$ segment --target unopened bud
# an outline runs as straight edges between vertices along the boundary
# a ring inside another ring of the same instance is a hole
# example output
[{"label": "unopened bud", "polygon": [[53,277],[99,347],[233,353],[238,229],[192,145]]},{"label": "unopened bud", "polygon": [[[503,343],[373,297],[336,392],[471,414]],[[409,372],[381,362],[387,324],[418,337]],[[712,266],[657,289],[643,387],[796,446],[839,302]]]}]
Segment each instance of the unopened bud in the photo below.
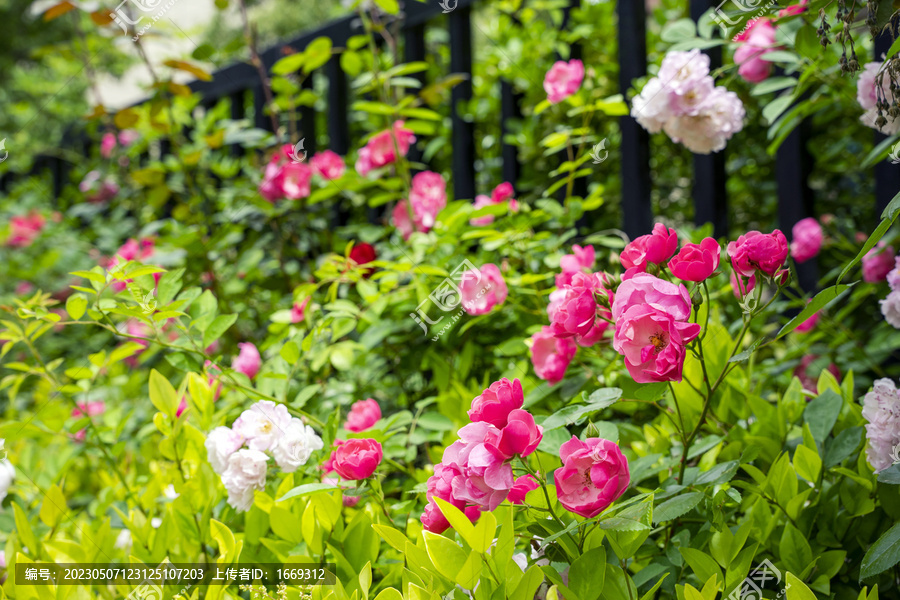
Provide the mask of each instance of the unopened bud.
[{"label": "unopened bud", "polygon": [[774,274],[774,279],[777,285],[782,286],[786,285],[790,278],[790,271],[786,269],[782,269]]},{"label": "unopened bud", "polygon": [[703,296],[699,287],[694,289],[691,295],[691,301],[694,308],[697,309],[703,304]]},{"label": "unopened bud", "polygon": [[600,432],[596,425],[591,422],[590,421],[585,430],[585,434],[586,438],[595,438],[599,437]]}]

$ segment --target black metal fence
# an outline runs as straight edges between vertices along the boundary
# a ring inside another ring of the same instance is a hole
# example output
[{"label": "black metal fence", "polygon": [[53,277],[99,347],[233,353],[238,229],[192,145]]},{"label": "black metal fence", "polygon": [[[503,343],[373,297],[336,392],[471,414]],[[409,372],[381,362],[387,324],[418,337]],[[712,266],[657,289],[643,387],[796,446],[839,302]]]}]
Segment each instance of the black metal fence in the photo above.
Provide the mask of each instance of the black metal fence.
[{"label": "black metal fence", "polygon": [[[452,179],[456,199],[474,199],[476,151],[473,123],[462,114],[460,104],[472,98],[472,11],[476,0],[461,0],[445,15],[439,0],[405,0],[399,17],[404,61],[425,61],[425,28],[445,26],[449,34],[450,72],[468,76],[451,90],[452,155]],[[650,137],[631,116],[621,116],[620,121],[623,230],[632,237],[648,232],[652,225],[650,151]],[[814,214],[814,196],[808,184],[812,163],[807,145],[808,122],[796,128],[780,146],[775,162],[778,196],[778,223],[788,237],[794,223]],[[224,98],[230,98],[233,119],[251,118],[254,126],[271,131],[272,123],[264,111],[265,96],[256,68],[243,62],[216,71],[210,81],[194,81],[189,87],[202,97],[201,105],[211,107]],[[717,238],[728,234],[725,151],[710,155],[694,155],[693,194],[696,224],[712,223]],[[619,55],[619,86],[625,95],[635,79],[647,74],[646,29],[647,17],[644,0],[617,0]],[[327,136],[330,149],[344,156],[354,147],[348,117],[349,80],[341,67],[339,55],[334,55],[322,69],[327,80]],[[358,16],[348,16],[262,52],[261,59],[267,72],[284,54],[285,46],[299,52],[320,35],[330,38],[335,47],[345,46],[349,38],[364,32]],[[880,212],[900,189],[900,170],[884,161],[875,166],[876,192],[872,208]],[[510,119],[520,119],[519,95],[510,82],[500,81],[500,129],[505,135]],[[58,157],[39,157],[34,170],[51,169],[57,196],[68,179],[68,164]],[[521,169],[517,147],[504,141],[501,153],[503,178],[516,184]],[[300,109],[300,127],[307,142],[306,151],[316,152],[316,115],[312,107]],[[717,0],[688,0],[691,17],[696,20],[709,9],[722,3]],[[806,263],[800,273],[803,288],[815,288],[816,266]],[[707,50],[714,68],[722,64],[721,47]],[[876,57],[889,48],[891,40],[884,36],[876,41]],[[572,0],[562,24],[568,24],[568,11],[580,1]],[[581,180],[575,192],[586,189],[586,181]],[[580,48],[572,47],[572,57],[580,57]],[[877,142],[885,137],[875,133]]]}]

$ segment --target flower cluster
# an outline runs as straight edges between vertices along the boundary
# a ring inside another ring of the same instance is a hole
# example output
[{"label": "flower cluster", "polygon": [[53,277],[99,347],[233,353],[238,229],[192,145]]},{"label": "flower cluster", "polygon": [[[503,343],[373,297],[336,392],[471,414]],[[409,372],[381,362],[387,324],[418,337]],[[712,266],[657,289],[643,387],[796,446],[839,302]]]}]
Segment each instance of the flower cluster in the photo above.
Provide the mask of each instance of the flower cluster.
[{"label": "flower cluster", "polygon": [[254,491],[264,489],[265,485],[269,452],[283,472],[292,472],[307,462],[313,452],[323,448],[323,442],[310,426],[304,424],[300,419],[291,417],[286,406],[269,401],[260,401],[244,412],[233,424],[231,428],[222,426],[210,432],[205,443],[208,459],[215,472],[219,474],[228,493],[228,504],[239,511],[248,511],[252,504]]},{"label": "flower cluster", "polygon": [[[574,246],[573,254],[562,256],[561,263],[562,272],[556,276],[557,289],[549,295],[548,314],[551,323],[532,335],[530,342],[531,358],[537,376],[554,385],[562,379],[579,346],[591,346],[602,341],[611,324],[615,324],[611,346],[624,357],[627,369],[637,383],[681,381],[687,345],[698,337],[701,327],[690,321],[692,302],[687,286],[671,281],[666,269],[683,282],[699,283],[716,274],[720,265],[721,247],[714,238],[706,238],[697,243],[687,243],[679,250],[679,240],[675,231],[657,222],[651,233],[629,242],[619,255],[619,262],[625,270],[617,287],[617,278],[605,273],[592,273],[596,258],[593,247]],[[755,287],[757,272],[784,284],[789,272],[782,268],[789,252],[787,240],[779,230],[768,235],[752,230],[727,246],[733,270],[732,284],[738,297],[742,297]]]},{"label": "flower cluster", "polygon": [[[409,199],[398,202],[393,211],[393,218],[394,224],[401,232],[406,241],[414,231],[426,233],[434,226],[438,214],[447,204],[446,182],[439,173],[424,171],[415,175],[412,179]],[[410,218],[410,205],[412,209],[412,218]]]},{"label": "flower cluster", "polygon": [[391,129],[382,131],[372,136],[364,147],[359,150],[358,156],[355,166],[356,171],[362,176],[366,176],[370,171],[394,163],[398,158],[398,151],[400,157],[405,157],[411,145],[416,139],[412,131],[404,127],[404,121],[400,120],[394,122]]},{"label": "flower cluster", "polygon": [[872,390],[864,396],[862,414],[868,422],[866,426],[868,443],[867,448],[867,459],[877,473],[891,466],[894,462],[895,450],[900,444],[900,392],[892,380],[885,378],[875,380]]},{"label": "flower cluster", "polygon": [[428,504],[422,516],[422,523],[427,530],[437,533],[445,531],[450,526],[433,499],[440,498],[459,508],[474,522],[480,511],[492,511],[505,500],[521,502],[528,491],[537,487],[537,481],[526,475],[514,478],[511,462],[515,456],[528,457],[537,447],[543,438],[543,429],[535,423],[534,417],[522,408],[524,397],[520,381],[505,378],[493,383],[473,400],[468,414],[472,422],[458,431],[459,439],[445,449],[441,463],[435,466],[434,475],[429,478],[427,484]]},{"label": "flower cluster", "polygon": [[653,134],[663,130],[673,141],[682,143],[695,154],[706,154],[723,150],[727,140],[742,129],[745,111],[742,103],[736,94],[721,86],[717,87],[709,73],[709,58],[696,49],[689,52],[671,52],[666,55],[657,76],[649,80],[639,95],[633,99],[632,115],[646,129]]}]

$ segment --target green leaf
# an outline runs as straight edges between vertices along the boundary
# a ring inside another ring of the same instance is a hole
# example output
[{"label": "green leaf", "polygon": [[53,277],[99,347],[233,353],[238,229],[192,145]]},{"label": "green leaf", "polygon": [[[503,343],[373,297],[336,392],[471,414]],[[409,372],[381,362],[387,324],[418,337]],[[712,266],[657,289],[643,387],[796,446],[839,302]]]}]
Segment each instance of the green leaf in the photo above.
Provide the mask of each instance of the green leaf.
[{"label": "green leaf", "polygon": [[699,485],[706,484],[720,484],[731,480],[736,473],[741,463],[737,460],[733,460],[718,464],[708,470],[701,473],[698,477],[695,483]]},{"label": "green leaf", "polygon": [[157,298],[159,307],[163,307],[169,304],[175,297],[182,286],[182,278],[185,272],[185,268],[181,268],[165,272],[161,277],[157,289]]},{"label": "green leaf", "polygon": [[513,592],[509,597],[509,600],[532,600],[544,579],[543,572],[536,566],[531,566],[524,574]]},{"label": "green leaf", "polygon": [[568,587],[575,593],[579,600],[597,600],[602,593],[605,575],[605,570],[596,567],[606,563],[606,550],[602,547],[597,547],[585,553],[573,562],[569,570]]},{"label": "green leaf", "polygon": [[844,460],[852,455],[861,445],[865,429],[861,426],[843,429],[827,446],[824,462],[825,468],[830,468],[839,464]]},{"label": "green leaf", "polygon": [[166,378],[154,369],[150,372],[149,383],[149,392],[151,401],[156,408],[173,419],[176,414],[179,402],[175,388],[170,383]]},{"label": "green leaf", "polygon": [[301,496],[308,495],[330,490],[339,489],[335,485],[323,483],[308,483],[295,487],[290,490],[283,496],[277,499],[276,502],[280,502],[289,499]]},{"label": "green leaf", "polygon": [[892,465],[878,474],[878,482],[889,484],[900,484],[900,462]]},{"label": "green leaf", "polygon": [[67,509],[67,505],[66,500],[59,486],[55,484],[47,489],[43,499],[39,516],[41,521],[50,528],[55,528],[65,514]]},{"label": "green leaf", "polygon": [[588,403],[584,405],[573,405],[567,406],[547,417],[541,424],[544,429],[548,430],[577,423],[586,416],[604,409],[616,402],[622,395],[622,390],[618,388],[602,388],[591,393],[586,400]]},{"label": "green leaf", "polygon": [[868,550],[863,558],[860,570],[859,582],[879,574],[892,567],[900,561],[900,523],[896,523],[875,542]]},{"label": "green leaf", "polygon": [[84,315],[88,303],[86,298],[80,294],[73,294],[66,300],[66,310],[68,314],[72,319],[77,321]]},{"label": "green leaf", "polygon": [[718,581],[725,583],[721,570],[716,562],[712,557],[697,549],[691,548],[683,547],[678,550],[700,581],[707,581],[714,575],[718,577]]},{"label": "green leaf", "polygon": [[304,73],[308,74],[327,63],[331,57],[332,49],[332,41],[328,38],[323,36],[315,39],[308,45],[304,52],[306,59],[303,68]]},{"label": "green leaf", "polygon": [[801,445],[796,448],[793,459],[793,464],[795,469],[800,476],[812,483],[816,483],[822,468],[822,461],[817,452],[804,445]]},{"label": "green leaf", "polygon": [[457,576],[463,568],[467,560],[467,555],[465,551],[453,541],[447,538],[425,530],[423,533],[427,553],[432,562],[440,574],[455,582]]},{"label": "green leaf", "polygon": [[207,347],[217,340],[234,324],[237,319],[237,314],[221,315],[216,317],[206,329],[203,335],[203,348]]},{"label": "green leaf", "polygon": [[448,502],[440,498],[434,498],[436,504],[453,529],[458,533],[466,543],[474,549],[476,545],[476,536],[475,527],[464,513]]},{"label": "green leaf", "polygon": [[293,366],[300,358],[300,350],[298,344],[292,340],[285,343],[280,352],[280,355],[288,364]]},{"label": "green leaf", "polygon": [[842,285],[837,285],[827,288],[816,295],[798,315],[782,327],[775,339],[780,339],[797,328],[802,323],[850,288],[856,284],[846,284]]},{"label": "green leaf", "polygon": [[786,572],[786,594],[787,600],[817,600],[816,595],[805,585],[806,584],[790,572]]},{"label": "green leaf", "polygon": [[823,393],[808,403],[804,411],[804,420],[809,427],[814,439],[821,444],[831,431],[837,420],[843,407],[843,398],[831,389],[826,389]]},{"label": "green leaf", "polygon": [[659,523],[672,520],[685,514],[697,506],[704,496],[704,492],[689,492],[684,494],[671,498],[659,504],[654,511],[654,523]]}]

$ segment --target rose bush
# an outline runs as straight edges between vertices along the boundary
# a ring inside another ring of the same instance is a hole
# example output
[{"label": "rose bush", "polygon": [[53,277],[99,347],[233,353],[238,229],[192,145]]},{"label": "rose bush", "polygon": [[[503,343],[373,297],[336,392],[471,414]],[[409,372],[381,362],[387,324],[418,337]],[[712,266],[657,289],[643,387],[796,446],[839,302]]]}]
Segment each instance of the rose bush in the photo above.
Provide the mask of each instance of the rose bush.
[{"label": "rose bush", "polygon": [[[337,584],[285,592],[318,600],[548,599],[726,598],[742,591],[762,563],[778,570],[778,582],[762,582],[768,596],[885,599],[897,594],[900,416],[893,353],[899,342],[900,305],[891,208],[875,233],[857,238],[857,225],[845,217],[801,221],[788,238],[756,213],[722,240],[689,226],[675,209],[646,235],[626,241],[610,230],[619,223],[598,209],[614,190],[595,185],[581,198],[573,192],[575,175],[589,160],[579,122],[611,127],[626,105],[608,94],[603,61],[588,58],[563,60],[534,56],[541,71],[526,91],[523,153],[571,151],[574,158],[553,173],[540,156],[521,182],[506,182],[486,159],[476,198],[453,200],[444,121],[452,81],[421,90],[411,79],[430,64],[395,64],[393,54],[361,37],[334,51],[366,100],[355,107],[353,124],[367,133],[346,156],[323,150],[300,162],[287,140],[227,119],[227,104],[194,119],[195,98],[168,98],[102,123],[99,149],[57,216],[21,188],[13,192],[3,252],[10,266],[3,287],[0,480],[0,576],[32,562],[309,562],[335,565]],[[747,132],[761,109],[742,85],[773,80],[774,65],[805,39],[816,13],[798,7],[774,18],[777,47],[765,22],[733,46],[742,54],[715,71],[695,49],[662,47],[659,70],[629,102],[646,128],[698,152],[713,152]],[[272,73],[275,107],[285,110],[312,101],[300,85],[317,54],[286,55]],[[127,585],[38,586],[6,576],[2,597],[125,597]],[[819,293],[801,291],[795,266],[816,258],[825,267]],[[234,598],[236,587],[187,589],[188,597]],[[504,35],[551,37],[538,20],[531,28],[511,23]],[[582,27],[610,7],[601,3],[572,11]],[[143,159],[162,142],[172,143],[171,160]],[[514,56],[550,45],[510,44]],[[234,157],[224,140],[241,140],[245,155]],[[587,214],[600,214],[596,230],[577,221]],[[177,131],[156,119],[161,110],[173,116]],[[380,31],[363,10],[368,37]],[[790,123],[772,124],[777,138]],[[335,221],[332,206],[348,214]]]}]

